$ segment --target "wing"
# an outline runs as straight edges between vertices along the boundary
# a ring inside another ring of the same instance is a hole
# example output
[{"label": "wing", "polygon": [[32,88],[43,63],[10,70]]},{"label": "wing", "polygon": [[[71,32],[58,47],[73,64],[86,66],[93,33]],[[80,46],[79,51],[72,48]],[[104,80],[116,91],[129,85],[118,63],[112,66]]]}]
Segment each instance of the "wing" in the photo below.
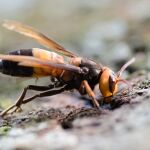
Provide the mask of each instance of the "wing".
[{"label": "wing", "polygon": [[31,27],[23,24],[19,22],[9,20],[5,20],[1,22],[2,26],[10,30],[12,30],[29,37],[34,39],[38,42],[42,44],[44,46],[57,52],[62,54],[66,56],[72,57],[76,57],[76,55],[69,51],[64,48],[60,45],[55,42],[47,37],[43,34],[37,31]]},{"label": "wing", "polygon": [[32,67],[46,68],[50,68],[52,67],[60,69],[62,69],[74,72],[75,73],[81,74],[83,72],[81,68],[79,67],[68,64],[60,63],[54,63],[43,60],[30,56],[26,56],[12,55],[4,55],[0,54],[0,59],[5,60],[13,61],[15,62],[19,62],[19,65],[23,66]]}]

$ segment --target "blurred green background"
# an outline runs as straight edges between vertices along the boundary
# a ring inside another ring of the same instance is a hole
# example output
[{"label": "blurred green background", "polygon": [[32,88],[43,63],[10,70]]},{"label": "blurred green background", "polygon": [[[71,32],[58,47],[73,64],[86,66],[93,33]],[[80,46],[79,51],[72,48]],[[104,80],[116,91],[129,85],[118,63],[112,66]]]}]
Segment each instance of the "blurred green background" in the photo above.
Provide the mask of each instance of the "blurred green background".
[{"label": "blurred green background", "polygon": [[[134,70],[140,69],[149,70],[150,68],[150,53],[149,49],[150,45],[150,1],[146,0],[97,0],[43,0],[45,1],[37,0],[11,0],[13,1],[0,0],[0,19],[10,19],[19,21],[32,26],[70,50],[84,57],[95,59],[96,61],[118,70],[122,64],[132,57],[136,57],[137,61],[134,65]],[[0,26],[0,53],[6,53],[13,50],[37,47],[44,48],[36,42],[31,39],[5,29]],[[29,83],[34,83],[34,81],[28,79],[24,81],[21,79],[12,78],[7,76],[1,75],[0,78],[0,93],[1,97],[8,98],[16,97],[23,87]],[[47,80],[43,80],[42,82],[47,82]],[[11,93],[15,90],[14,94]]]}]

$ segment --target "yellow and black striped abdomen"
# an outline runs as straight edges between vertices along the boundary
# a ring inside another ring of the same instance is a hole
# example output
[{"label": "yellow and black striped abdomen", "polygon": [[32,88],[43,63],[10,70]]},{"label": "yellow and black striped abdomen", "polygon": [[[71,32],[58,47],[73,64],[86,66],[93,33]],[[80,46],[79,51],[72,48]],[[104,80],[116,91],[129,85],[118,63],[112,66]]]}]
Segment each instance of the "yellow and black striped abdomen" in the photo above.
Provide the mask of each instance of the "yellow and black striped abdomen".
[{"label": "yellow and black striped abdomen", "polygon": [[[49,76],[51,75],[55,77],[59,77],[61,74],[63,70],[55,68],[50,68],[48,69],[43,67],[39,68],[29,67],[24,66],[20,66],[19,67],[18,62],[16,62],[5,60],[1,60],[0,63],[0,71],[5,74],[13,76],[24,77],[36,77]],[[40,59],[49,61],[50,62],[61,63],[59,62],[63,63],[64,61],[63,57],[53,52],[51,52],[44,50],[36,48],[32,48],[34,49],[25,49],[14,51],[9,53],[9,55],[17,55],[32,56]]]}]

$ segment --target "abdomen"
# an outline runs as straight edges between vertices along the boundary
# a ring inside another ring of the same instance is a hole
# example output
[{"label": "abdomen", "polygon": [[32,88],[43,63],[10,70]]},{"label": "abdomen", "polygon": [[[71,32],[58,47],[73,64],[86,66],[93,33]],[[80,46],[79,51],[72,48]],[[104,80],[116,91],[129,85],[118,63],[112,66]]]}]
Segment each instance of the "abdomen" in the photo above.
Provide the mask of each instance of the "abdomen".
[{"label": "abdomen", "polygon": [[[49,76],[51,75],[55,77],[59,77],[63,70],[54,68],[48,68],[50,69],[42,68],[38,68],[30,67],[20,66],[19,67],[18,62],[16,62],[5,60],[1,60],[0,63],[0,70],[3,74],[12,75],[10,76],[27,77],[34,77]],[[53,52],[51,52],[44,50],[36,48],[32,48],[34,49],[25,49],[14,51],[9,53],[9,55],[18,55],[31,56],[45,60],[52,62],[59,63],[64,63],[64,61],[63,57]]]}]

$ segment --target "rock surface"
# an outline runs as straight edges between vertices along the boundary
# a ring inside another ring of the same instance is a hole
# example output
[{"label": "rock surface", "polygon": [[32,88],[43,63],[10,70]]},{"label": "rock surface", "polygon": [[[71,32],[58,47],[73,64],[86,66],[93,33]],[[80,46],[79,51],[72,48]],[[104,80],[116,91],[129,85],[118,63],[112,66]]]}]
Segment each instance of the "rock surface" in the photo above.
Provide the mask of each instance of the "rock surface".
[{"label": "rock surface", "polygon": [[[145,75],[134,77],[131,81],[133,85],[133,90],[128,93],[124,94],[118,94],[113,98],[113,102],[109,108],[110,109],[103,108],[99,110],[92,108],[74,106],[70,106],[58,108],[52,108],[39,110],[35,111],[31,111],[28,113],[17,114],[5,116],[5,117],[0,119],[1,132],[0,145],[0,149],[12,150],[19,149],[30,150],[34,149],[38,150],[43,149],[47,150],[50,149],[61,149],[68,150],[66,149],[83,150],[100,149],[107,150],[111,149],[118,150],[122,149],[123,150],[130,149],[135,150],[142,149],[146,150],[150,149],[149,139],[150,137],[150,110],[149,112],[150,104],[150,78],[149,74],[145,74]],[[79,101],[83,101],[80,98]]]}]

